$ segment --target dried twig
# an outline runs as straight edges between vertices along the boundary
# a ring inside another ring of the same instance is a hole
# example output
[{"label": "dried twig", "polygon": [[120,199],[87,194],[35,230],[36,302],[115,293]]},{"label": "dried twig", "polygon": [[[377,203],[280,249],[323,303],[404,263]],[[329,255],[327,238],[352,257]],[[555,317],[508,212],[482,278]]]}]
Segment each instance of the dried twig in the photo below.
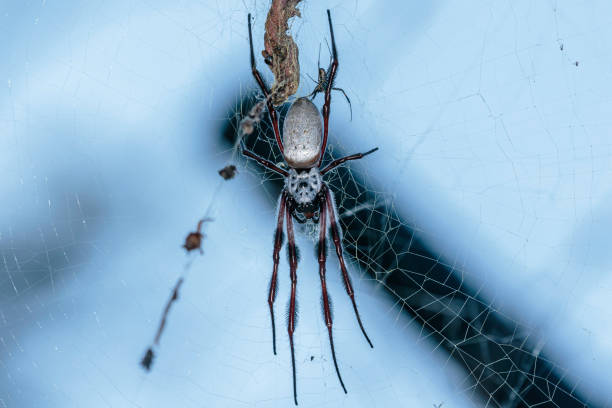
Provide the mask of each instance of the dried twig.
[{"label": "dried twig", "polygon": [[282,105],[291,96],[296,93],[299,85],[299,79],[300,73],[298,57],[298,48],[292,37],[286,33],[289,29],[288,20],[295,16],[301,17],[300,13],[296,6],[301,0],[273,0],[266,19],[264,41],[265,48],[261,53],[273,73],[275,78],[275,82],[271,88],[272,102],[275,106]]}]

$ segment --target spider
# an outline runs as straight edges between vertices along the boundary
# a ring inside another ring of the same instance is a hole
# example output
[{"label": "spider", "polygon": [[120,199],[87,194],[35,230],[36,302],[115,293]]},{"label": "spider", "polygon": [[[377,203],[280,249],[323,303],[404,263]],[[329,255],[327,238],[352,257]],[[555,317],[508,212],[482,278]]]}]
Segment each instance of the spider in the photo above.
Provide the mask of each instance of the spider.
[{"label": "spider", "polygon": [[332,49],[332,59],[327,76],[324,103],[322,110],[323,122],[316,106],[306,97],[299,98],[292,103],[284,119],[282,139],[280,133],[277,113],[272,104],[269,90],[256,66],[253,48],[250,13],[248,19],[250,50],[250,62],[253,76],[264,94],[277,145],[287,165],[286,170],[248,150],[241,143],[242,153],[268,169],[284,177],[285,183],[279,201],[273,253],[273,270],[270,282],[268,300],[272,329],[273,351],[276,355],[276,343],[274,309],[279,261],[279,253],[283,243],[283,225],[286,221],[287,243],[291,282],[291,294],[288,311],[288,332],[291,355],[294,402],[297,406],[296,374],[293,335],[296,324],[296,295],[298,258],[294,235],[293,219],[300,223],[311,221],[319,224],[318,261],[321,284],[323,313],[328,331],[331,352],[338,379],[345,393],[347,392],[342,379],[336,359],[332,334],[332,315],[326,285],[326,234],[329,227],[339,262],[346,291],[351,300],[357,321],[362,332],[369,345],[373,346],[362,324],[355,300],[354,293],[343,257],[343,250],[341,242],[341,231],[332,193],[323,178],[328,172],[347,161],[360,159],[369,154],[375,152],[378,148],[336,159],[321,169],[322,160],[327,146],[331,93],[338,66],[338,59],[330,13],[327,9]]},{"label": "spider", "polygon": [[[316,85],[314,89],[310,95],[308,95],[313,101],[318,93],[324,93],[328,86],[329,79],[329,75],[331,72],[331,64],[327,71],[320,67],[320,45],[319,47],[318,73],[318,81],[313,79],[310,75],[306,74]],[[341,88],[336,87],[332,87],[332,90],[339,91],[343,94],[349,106],[350,112],[350,117],[352,121],[352,107],[351,102],[345,91]]]}]

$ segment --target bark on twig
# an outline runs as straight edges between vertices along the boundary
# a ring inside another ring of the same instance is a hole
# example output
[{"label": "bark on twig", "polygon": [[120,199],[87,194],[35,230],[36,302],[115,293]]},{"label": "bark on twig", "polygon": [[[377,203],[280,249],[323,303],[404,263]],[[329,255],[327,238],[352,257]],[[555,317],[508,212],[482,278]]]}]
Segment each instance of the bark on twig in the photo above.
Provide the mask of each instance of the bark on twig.
[{"label": "bark on twig", "polygon": [[296,6],[301,0],[273,0],[266,19],[264,41],[265,48],[262,52],[265,62],[269,66],[275,77],[275,81],[271,89],[272,103],[276,106],[282,105],[288,98],[296,93],[299,85],[299,78],[300,74],[298,56],[298,48],[292,37],[287,32],[289,28],[288,24],[288,20],[295,16],[301,17],[300,13]]}]

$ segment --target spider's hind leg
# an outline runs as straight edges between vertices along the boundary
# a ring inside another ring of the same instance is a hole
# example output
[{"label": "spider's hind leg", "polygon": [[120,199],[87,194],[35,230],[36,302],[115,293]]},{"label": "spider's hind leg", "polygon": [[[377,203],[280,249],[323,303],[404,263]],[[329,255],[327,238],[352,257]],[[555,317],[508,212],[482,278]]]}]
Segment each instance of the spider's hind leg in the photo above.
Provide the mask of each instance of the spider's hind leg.
[{"label": "spider's hind leg", "polygon": [[331,194],[328,188],[326,191],[326,202],[330,219],[330,227],[334,244],[341,269],[345,288],[352,302],[357,321],[364,336],[372,349],[373,345],[366,332],[362,323],[355,300],[352,286],[343,257],[342,250],[342,246],[340,237],[339,226],[336,221],[336,213]]},{"label": "spider's hind leg", "polygon": [[273,352],[276,356],[276,345],[275,324],[274,311],[273,307],[276,295],[277,283],[277,275],[280,258],[279,254],[282,246],[283,236],[283,227],[285,210],[286,200],[286,193],[283,192],[280,199],[279,206],[277,224],[275,235],[273,255],[273,273],[270,281],[268,302],[270,311],[272,329],[273,345]]},{"label": "spider's hind leg", "polygon": [[318,255],[319,271],[321,283],[322,295],[323,312],[328,332],[332,356],[338,379],[345,394],[347,391],[340,374],[336,358],[332,333],[332,322],[331,303],[327,293],[325,276],[326,274],[326,225],[327,227],[326,217],[327,207],[325,199],[322,199],[320,206],[320,218],[319,225],[320,227],[318,249]]},{"label": "spider's hind leg", "polygon": [[298,260],[293,227],[292,217],[291,213],[292,209],[287,206],[285,207],[286,215],[286,222],[288,245],[288,252],[290,269],[291,283],[291,294],[288,315],[288,332],[290,344],[293,378],[294,400],[295,405],[298,405],[297,400],[296,374],[295,365],[295,356],[293,338],[296,322],[296,297],[297,275],[297,266]]}]

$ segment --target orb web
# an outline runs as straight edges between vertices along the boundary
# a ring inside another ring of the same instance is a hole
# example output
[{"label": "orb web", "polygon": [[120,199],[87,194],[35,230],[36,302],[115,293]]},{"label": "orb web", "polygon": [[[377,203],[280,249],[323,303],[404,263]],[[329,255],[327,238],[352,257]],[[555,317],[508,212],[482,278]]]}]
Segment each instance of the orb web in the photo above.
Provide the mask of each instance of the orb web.
[{"label": "orb web", "polygon": [[[363,160],[350,162],[325,177],[334,192],[344,236],[343,244],[362,317],[376,348],[364,346],[331,252],[327,263],[339,362],[349,393],[346,397],[336,383],[318,303],[319,289],[311,240],[317,228],[302,231],[299,294],[301,313],[296,335],[300,405],[514,406],[609,406],[609,281],[610,101],[609,3],[603,2],[468,2],[394,5],[384,10],[364,1],[331,4],[341,61],[337,85],[346,90],[353,104],[353,122],[342,95],[333,94],[328,160],[379,146],[380,150]],[[287,286],[287,265],[282,255],[277,304],[279,356],[273,357],[266,294],[271,264],[274,212],[283,179],[240,157],[234,149],[238,121],[258,99],[248,66],[246,14],[252,12],[259,41],[267,5],[262,2],[215,4],[185,1],[171,6],[151,3],[91,2],[73,10],[54,2],[28,3],[23,10],[6,10],[9,44],[1,74],[0,125],[3,143],[0,291],[0,406],[266,406],[291,402],[290,366],[282,328]],[[186,260],[181,244],[211,203],[215,222],[206,226],[202,257],[197,257],[173,311],[152,372],[145,375],[137,364],[158,322],[160,311]],[[303,71],[316,78],[317,49],[328,31],[323,6],[305,2],[302,19],[295,23]],[[265,119],[246,144],[273,162],[282,162]],[[236,179],[224,182],[216,171],[233,162],[239,167]],[[219,142],[218,134],[229,124],[232,143]],[[302,96],[316,85],[304,76]]]}]

